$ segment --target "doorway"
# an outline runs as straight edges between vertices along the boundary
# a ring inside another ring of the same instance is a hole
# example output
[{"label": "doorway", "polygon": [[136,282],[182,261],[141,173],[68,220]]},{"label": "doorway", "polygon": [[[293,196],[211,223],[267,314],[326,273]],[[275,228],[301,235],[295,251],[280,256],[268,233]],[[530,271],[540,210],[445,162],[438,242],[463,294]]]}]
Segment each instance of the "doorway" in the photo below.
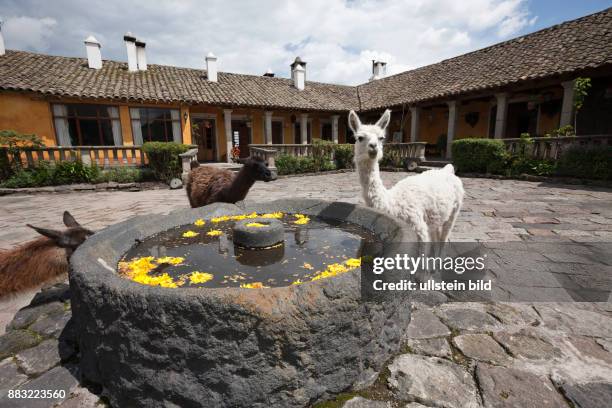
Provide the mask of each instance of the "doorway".
[{"label": "doorway", "polygon": [[507,118],[507,124],[505,138],[519,138],[522,133],[528,133],[533,136],[536,136],[537,116],[537,106],[534,104],[530,104],[526,102],[520,102],[516,103],[511,103],[508,105]]},{"label": "doorway", "polygon": [[198,154],[197,156],[198,162],[209,162],[216,161],[216,120],[212,118],[206,118],[192,117],[192,136],[196,145],[198,146]]},{"label": "doorway", "polygon": [[248,147],[251,142],[251,130],[250,123],[244,120],[232,120],[232,138],[233,146],[239,147],[240,153],[239,157],[244,158],[249,157],[249,147]]}]

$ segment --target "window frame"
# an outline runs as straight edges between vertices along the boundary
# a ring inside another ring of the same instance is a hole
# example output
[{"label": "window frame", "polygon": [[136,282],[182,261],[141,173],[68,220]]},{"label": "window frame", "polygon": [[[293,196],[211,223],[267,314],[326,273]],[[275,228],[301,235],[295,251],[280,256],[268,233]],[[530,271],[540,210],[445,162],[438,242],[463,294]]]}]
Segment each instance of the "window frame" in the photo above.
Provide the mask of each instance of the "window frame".
[{"label": "window frame", "polygon": [[[151,123],[149,122],[148,115],[143,116],[143,110],[164,110],[168,112],[169,119],[154,119],[150,122],[159,122],[163,124],[165,142],[174,142],[174,135],[172,131],[172,127],[174,123],[179,123],[179,135],[182,143],[183,124],[181,118],[181,113],[180,108],[152,106],[143,106],[138,105],[134,106],[130,106],[130,125],[137,121],[140,122],[140,128],[143,129],[143,118],[146,119],[146,127],[147,131],[146,134],[141,129],[143,143],[150,142],[154,142],[159,140],[151,140]],[[135,118],[132,116],[131,109],[139,109],[139,117]],[[178,119],[172,119],[172,112],[173,110],[178,112]],[[165,124],[169,124],[171,132],[169,135],[168,128]]]},{"label": "window frame", "polygon": [[[51,111],[54,127],[56,142],[59,146],[60,142],[55,127],[55,119],[65,119],[69,129],[70,127],[70,120],[74,119],[76,123],[76,137],[78,144],[73,144],[73,146],[115,146],[114,139],[111,145],[104,143],[104,140],[101,121],[107,121],[111,128],[111,133],[113,128],[113,121],[116,120],[120,121],[119,107],[117,105],[107,104],[74,103],[67,103],[59,101],[57,102],[51,102]],[[98,136],[100,144],[96,145],[87,145],[83,144],[83,138],[80,121],[82,120],[94,120],[97,122]],[[56,115],[55,111],[53,108],[54,105],[62,105],[66,107],[66,112],[68,112],[70,107],[83,106],[92,106],[96,108],[96,116],[92,116],[70,115],[69,112],[66,116],[62,115]],[[100,116],[100,109],[106,109],[110,107],[114,107],[117,108],[117,117],[108,116]],[[123,140],[123,134],[121,133],[121,137]],[[121,126],[119,131],[122,132]]]}]

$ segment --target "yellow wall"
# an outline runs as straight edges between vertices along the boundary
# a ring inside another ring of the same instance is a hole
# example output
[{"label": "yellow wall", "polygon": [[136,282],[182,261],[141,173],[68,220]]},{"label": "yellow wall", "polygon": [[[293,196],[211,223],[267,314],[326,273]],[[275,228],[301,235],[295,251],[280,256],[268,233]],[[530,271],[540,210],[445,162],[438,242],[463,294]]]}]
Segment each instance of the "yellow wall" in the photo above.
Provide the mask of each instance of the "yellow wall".
[{"label": "yellow wall", "polygon": [[27,134],[34,134],[40,137],[47,146],[55,146],[56,142],[49,102],[25,94],[2,92],[0,94],[0,130],[13,130]]},{"label": "yellow wall", "polygon": [[438,106],[427,109],[421,109],[419,121],[420,127],[418,135],[418,141],[422,141],[434,144],[437,142],[439,135],[447,133],[448,119],[448,109],[445,107],[436,107]]},{"label": "yellow wall", "polygon": [[[488,138],[488,128],[491,104],[490,101],[479,101],[470,101],[465,105],[458,103],[458,115],[455,139],[468,138],[468,137],[475,138]],[[473,128],[465,119],[466,114],[477,111],[479,115],[478,121]]]}]

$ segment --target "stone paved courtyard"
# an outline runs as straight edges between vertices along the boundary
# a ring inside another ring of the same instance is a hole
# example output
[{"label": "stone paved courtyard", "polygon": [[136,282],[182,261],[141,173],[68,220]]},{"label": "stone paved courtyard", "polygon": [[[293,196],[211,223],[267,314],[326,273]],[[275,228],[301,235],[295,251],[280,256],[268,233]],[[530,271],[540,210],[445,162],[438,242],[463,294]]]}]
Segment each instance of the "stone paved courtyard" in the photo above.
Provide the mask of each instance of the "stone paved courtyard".
[{"label": "stone paved courtyard", "polygon": [[[363,407],[612,407],[612,303],[439,303],[433,298],[424,303],[416,303],[402,352],[392,360],[373,386],[358,393],[342,395],[328,406]],[[452,237],[454,241],[557,241],[582,243],[611,241],[612,236],[612,190],[579,186],[551,185],[521,181],[478,179],[464,179],[466,200]],[[0,339],[0,406],[37,407],[91,407],[100,404],[96,395],[78,385],[74,346],[71,341],[70,309],[65,286],[37,294],[32,306],[19,312]],[[136,215],[165,212],[188,205],[183,190],[154,190],[137,192],[101,192],[0,197],[0,247],[9,248],[35,236],[25,223],[50,227],[59,226],[62,212],[69,209],[83,224],[97,229]],[[247,198],[254,200],[271,200],[283,197],[308,197],[361,203],[355,173],[281,179],[273,183],[257,183]],[[7,391],[18,387],[24,389],[68,389],[70,394],[54,400],[7,400]],[[404,177],[405,173],[383,173],[387,187]],[[17,302],[8,303],[1,312],[11,321]]]}]

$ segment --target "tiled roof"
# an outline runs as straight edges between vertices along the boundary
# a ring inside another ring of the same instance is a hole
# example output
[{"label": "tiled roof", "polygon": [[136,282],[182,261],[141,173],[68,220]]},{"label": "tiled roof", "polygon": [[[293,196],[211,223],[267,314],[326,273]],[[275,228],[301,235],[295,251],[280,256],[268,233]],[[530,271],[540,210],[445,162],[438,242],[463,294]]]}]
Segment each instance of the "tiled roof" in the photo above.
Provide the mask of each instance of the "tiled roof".
[{"label": "tiled roof", "polygon": [[523,81],[573,73],[577,71],[604,66],[612,63],[612,7],[604,11],[544,29],[534,33],[440,62],[361,85],[358,87],[362,110],[369,110],[398,105],[414,103],[493,88],[497,88]]},{"label": "tiled roof", "polygon": [[131,73],[127,71],[127,63],[105,60],[101,70],[88,69],[86,59],[51,56],[19,51],[7,51],[6,55],[0,57],[0,89],[38,92],[50,95],[174,103],[200,104],[327,111],[368,110],[445,98],[465,93],[499,88],[522,81],[575,73],[589,68],[612,67],[612,7],[603,11],[457,57],[354,87],[313,82],[307,82],[304,91],[298,91],[289,79],[227,73],[219,72],[217,83],[206,81],[206,70],[173,67],[150,64],[147,71]]},{"label": "tiled roof", "polygon": [[105,60],[100,70],[88,68],[86,59],[55,56],[8,50],[6,54],[0,57],[0,89],[38,92],[51,95],[90,98],[97,98],[170,103],[207,104],[272,108],[287,108],[309,110],[340,111],[359,108],[356,87],[312,82],[307,82],[304,91],[298,91],[289,79],[218,72],[218,82],[214,83],[206,80],[206,71],[202,70],[149,64],[146,71],[128,72],[126,63]]}]

